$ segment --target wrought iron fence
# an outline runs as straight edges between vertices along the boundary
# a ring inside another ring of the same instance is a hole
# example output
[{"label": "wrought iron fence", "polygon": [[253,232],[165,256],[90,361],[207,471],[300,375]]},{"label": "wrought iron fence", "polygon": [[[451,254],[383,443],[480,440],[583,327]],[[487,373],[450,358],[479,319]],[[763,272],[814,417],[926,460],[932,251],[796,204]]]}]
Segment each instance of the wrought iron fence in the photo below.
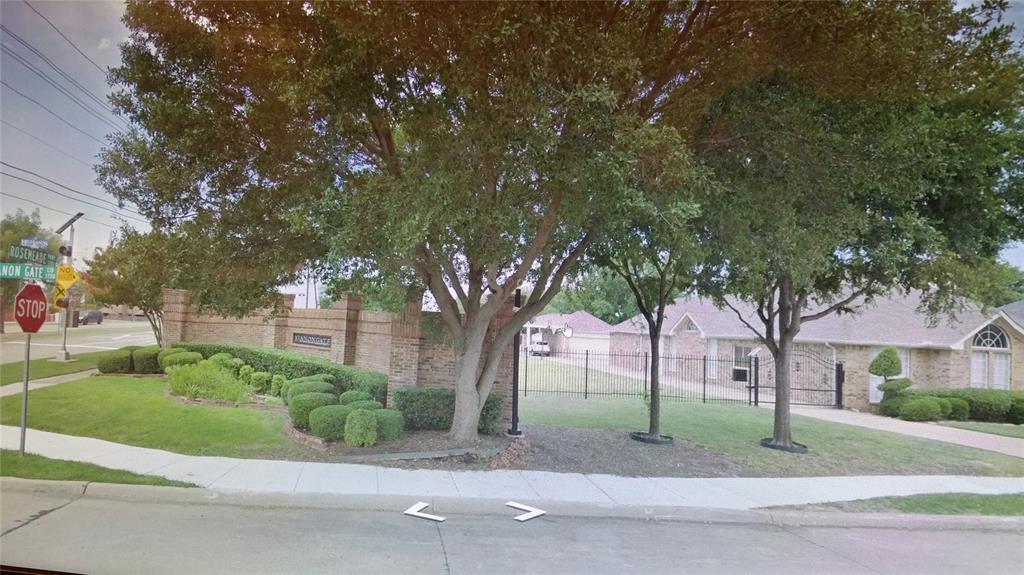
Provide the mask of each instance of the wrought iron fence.
[{"label": "wrought iron fence", "polygon": [[[647,398],[650,392],[649,384],[651,357],[649,353],[604,353],[587,351],[559,351],[549,355],[533,355],[522,349],[518,364],[520,396],[543,395],[588,398]],[[742,358],[709,356],[659,356],[660,395],[663,400],[711,403],[746,403],[754,405],[775,402],[774,376],[771,362],[763,362],[757,357]],[[832,406],[841,400],[841,387],[837,387],[837,377],[841,372],[841,367],[828,359],[799,356],[794,362],[791,380],[791,403],[798,405],[817,405]]]}]

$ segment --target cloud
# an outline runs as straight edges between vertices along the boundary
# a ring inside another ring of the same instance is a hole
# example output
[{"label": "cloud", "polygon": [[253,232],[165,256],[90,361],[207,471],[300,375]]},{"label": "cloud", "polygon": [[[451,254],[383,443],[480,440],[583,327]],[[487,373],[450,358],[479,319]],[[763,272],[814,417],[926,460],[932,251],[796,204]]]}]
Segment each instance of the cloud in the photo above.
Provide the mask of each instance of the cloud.
[{"label": "cloud", "polygon": [[102,37],[97,47],[98,50],[104,50],[111,46],[111,43],[108,37]]}]

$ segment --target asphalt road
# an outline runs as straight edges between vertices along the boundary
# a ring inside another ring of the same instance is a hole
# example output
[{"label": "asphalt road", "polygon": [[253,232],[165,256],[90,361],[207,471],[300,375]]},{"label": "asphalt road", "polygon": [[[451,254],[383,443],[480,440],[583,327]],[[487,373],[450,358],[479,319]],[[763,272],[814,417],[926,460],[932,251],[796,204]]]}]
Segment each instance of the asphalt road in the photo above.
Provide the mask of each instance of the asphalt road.
[{"label": "asphalt road", "polygon": [[874,528],[786,527],[747,524],[675,522],[615,518],[543,516],[525,523],[514,522],[507,510],[487,515],[450,515],[443,524],[409,517],[395,511],[355,511],[336,509],[265,507],[116,500],[24,491],[5,491],[0,506],[3,534],[0,538],[0,558],[4,564],[87,573],[415,573],[419,574],[508,573],[572,574],[680,573],[897,573],[901,574],[1016,573],[1024,557],[1021,532],[953,530],[929,531]]},{"label": "asphalt road", "polygon": [[[140,318],[136,321],[116,320],[108,319],[99,325],[82,326],[68,329],[68,349],[71,354],[109,350],[131,345],[147,345],[156,343],[151,328],[145,319]],[[61,337],[57,330],[57,323],[48,323],[32,338],[31,355],[33,359],[54,358],[61,345]],[[23,359],[25,336],[15,322],[5,322],[5,332],[2,336],[2,351],[0,351],[0,363],[7,363]]]}]

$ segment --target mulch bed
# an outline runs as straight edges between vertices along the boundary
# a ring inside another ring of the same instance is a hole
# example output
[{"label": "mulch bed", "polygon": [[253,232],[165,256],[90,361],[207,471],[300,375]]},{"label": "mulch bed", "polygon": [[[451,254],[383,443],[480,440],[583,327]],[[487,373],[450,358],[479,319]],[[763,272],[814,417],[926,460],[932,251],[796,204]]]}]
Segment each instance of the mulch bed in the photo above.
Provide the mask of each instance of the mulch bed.
[{"label": "mulch bed", "polygon": [[[481,436],[477,442],[467,445],[453,443],[448,437],[446,431],[419,430],[414,432],[407,431],[402,438],[367,447],[356,447],[350,446],[341,441],[323,442],[322,446],[317,447],[318,456],[314,456],[323,461],[338,460],[345,457],[384,454],[439,451],[457,448],[475,448],[479,450],[505,449],[510,440],[502,436]],[[373,462],[373,465],[385,465],[412,468],[429,467],[429,459]],[[476,459],[475,455],[467,459]]]},{"label": "mulch bed", "polygon": [[394,467],[457,470],[518,469],[568,472],[610,474],[624,476],[699,477],[727,477],[750,476],[751,472],[728,455],[707,449],[678,438],[670,445],[653,445],[634,441],[623,431],[571,428],[537,425],[524,426],[525,440],[512,443],[504,453],[493,459],[465,456],[425,460],[412,460],[374,463]]}]

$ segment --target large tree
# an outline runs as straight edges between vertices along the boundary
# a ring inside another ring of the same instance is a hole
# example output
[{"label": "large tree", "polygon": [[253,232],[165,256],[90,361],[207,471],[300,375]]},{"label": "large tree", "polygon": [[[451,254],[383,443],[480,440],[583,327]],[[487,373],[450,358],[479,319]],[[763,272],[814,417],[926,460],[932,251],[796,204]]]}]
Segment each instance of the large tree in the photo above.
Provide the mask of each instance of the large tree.
[{"label": "large tree", "polygon": [[[927,313],[954,312],[979,284],[977,276],[987,268],[1001,245],[1024,234],[1024,197],[1021,193],[1021,69],[1020,56],[997,49],[990,56],[991,69],[972,67],[973,86],[951,84],[946,90],[909,99],[835,98],[816,92],[792,77],[776,75],[737,91],[712,109],[701,134],[701,155],[717,174],[722,186],[706,204],[706,242],[711,256],[705,269],[705,288],[730,309],[759,337],[775,359],[775,426],[767,447],[795,449],[790,426],[790,361],[794,340],[804,324],[834,313],[851,312],[892,289],[921,290]],[[963,48],[988,49],[983,42]],[[1005,80],[1016,77],[1016,89]]]},{"label": "large tree", "polygon": [[86,289],[100,305],[122,305],[141,310],[149,322],[158,345],[163,345],[163,310],[162,287],[176,287],[184,259],[178,248],[176,238],[157,230],[143,233],[127,228],[122,230],[116,241],[86,262],[88,267]]},{"label": "large tree", "polygon": [[565,283],[562,290],[554,297],[544,312],[570,313],[580,310],[584,310],[610,324],[617,324],[636,315],[637,309],[633,295],[625,281],[620,277],[604,269],[587,267],[580,274]]},{"label": "large tree", "polygon": [[[10,246],[20,245],[21,240],[28,237],[37,237],[49,241],[48,251],[56,257],[60,242],[60,238],[51,231],[42,227],[41,218],[37,209],[29,213],[19,210],[5,215],[0,223],[0,253],[5,261],[9,260],[8,253]],[[2,279],[0,283],[0,317],[1,319],[8,306],[13,304],[14,299],[24,282],[16,279]],[[0,334],[4,331],[2,319],[0,320]]]}]

